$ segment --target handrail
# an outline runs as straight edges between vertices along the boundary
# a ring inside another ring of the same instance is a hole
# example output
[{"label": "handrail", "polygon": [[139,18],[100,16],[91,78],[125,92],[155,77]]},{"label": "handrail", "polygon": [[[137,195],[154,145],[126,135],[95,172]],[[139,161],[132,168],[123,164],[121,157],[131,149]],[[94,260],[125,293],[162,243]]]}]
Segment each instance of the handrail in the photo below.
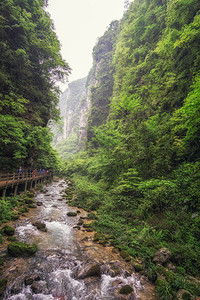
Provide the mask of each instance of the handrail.
[{"label": "handrail", "polygon": [[25,171],[24,172],[20,174],[19,172],[15,173],[0,174],[0,186],[1,188],[5,187],[9,185],[16,184],[24,182],[26,182],[38,179],[47,178],[52,176],[52,172],[38,172],[40,171],[29,173],[31,172]]}]

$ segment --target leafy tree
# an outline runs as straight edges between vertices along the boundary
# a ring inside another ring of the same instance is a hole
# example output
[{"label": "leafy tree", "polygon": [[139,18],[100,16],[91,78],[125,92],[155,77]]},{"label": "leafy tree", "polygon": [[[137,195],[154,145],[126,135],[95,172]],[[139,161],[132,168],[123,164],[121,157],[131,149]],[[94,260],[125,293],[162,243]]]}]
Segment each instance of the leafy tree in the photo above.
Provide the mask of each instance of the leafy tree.
[{"label": "leafy tree", "polygon": [[[45,127],[50,119],[58,119],[59,115],[56,105],[58,101],[58,89],[55,81],[62,80],[69,74],[70,70],[69,66],[62,58],[60,52],[60,45],[55,33],[53,23],[45,9],[46,1],[42,0],[36,0],[32,1],[24,0],[3,0],[0,4],[0,51],[1,55],[0,74],[0,110],[1,126],[0,130],[1,144],[0,148],[1,162],[1,168],[11,169],[20,164],[28,165],[30,155],[29,151],[33,145],[28,145],[28,134],[37,140],[31,142],[34,143],[35,147],[39,147],[39,142],[34,134],[35,128]],[[46,130],[40,137],[46,144],[51,143]]]}]

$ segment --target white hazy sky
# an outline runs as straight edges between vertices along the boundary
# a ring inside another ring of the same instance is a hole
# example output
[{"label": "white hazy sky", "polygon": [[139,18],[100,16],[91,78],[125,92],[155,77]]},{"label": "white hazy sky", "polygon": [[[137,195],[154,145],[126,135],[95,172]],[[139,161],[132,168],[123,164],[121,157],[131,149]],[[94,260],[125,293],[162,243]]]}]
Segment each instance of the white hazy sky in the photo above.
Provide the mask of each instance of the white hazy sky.
[{"label": "white hazy sky", "polygon": [[[54,22],[57,35],[61,43],[62,48],[61,52],[63,57],[69,64],[72,69],[72,73],[69,77],[69,82],[85,77],[88,73],[92,65],[92,50],[97,40],[97,38],[102,36],[106,29],[113,20],[118,20],[122,17],[124,9],[124,0],[49,0],[49,5],[47,9],[51,16]],[[63,90],[65,86],[60,85],[61,89]]]}]

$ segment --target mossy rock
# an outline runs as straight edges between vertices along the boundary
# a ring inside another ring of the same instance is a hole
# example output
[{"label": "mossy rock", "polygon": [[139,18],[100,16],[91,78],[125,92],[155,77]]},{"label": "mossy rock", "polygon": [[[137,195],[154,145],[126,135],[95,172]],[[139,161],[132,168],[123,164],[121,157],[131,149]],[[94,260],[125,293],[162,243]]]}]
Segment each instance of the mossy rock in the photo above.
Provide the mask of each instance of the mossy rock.
[{"label": "mossy rock", "polygon": [[31,256],[35,254],[37,252],[38,248],[36,244],[30,245],[27,244],[22,242],[12,242],[8,245],[7,249],[8,253],[12,256],[16,257],[23,256]]},{"label": "mossy rock", "polygon": [[26,197],[25,196],[24,200],[26,204],[32,204],[34,201],[34,199]]},{"label": "mossy rock", "polygon": [[93,241],[96,242],[100,240],[101,238],[101,234],[99,233],[95,233],[94,236]]},{"label": "mossy rock", "polygon": [[75,212],[69,212],[68,211],[67,216],[72,217],[78,216],[77,215],[77,213]]},{"label": "mossy rock", "polygon": [[131,286],[127,285],[123,286],[119,291],[119,294],[126,295],[128,295],[132,293],[133,292],[133,288]]},{"label": "mossy rock", "polygon": [[33,204],[30,204],[29,203],[28,208],[37,208],[37,206]]},{"label": "mossy rock", "polygon": [[26,193],[26,196],[32,198],[34,198],[34,192],[29,191],[29,192]]},{"label": "mossy rock", "polygon": [[19,211],[19,212],[23,214],[24,213],[28,212],[29,211],[27,207],[25,206],[24,206],[20,208]]},{"label": "mossy rock", "polygon": [[3,296],[4,293],[6,289],[7,283],[7,278],[2,278],[4,279],[0,279],[0,297]]},{"label": "mossy rock", "polygon": [[45,232],[47,232],[46,224],[39,221],[37,221],[31,224],[36,227],[37,227],[38,230]]},{"label": "mossy rock", "polygon": [[84,223],[83,226],[83,228],[91,228],[91,224]]},{"label": "mossy rock", "polygon": [[118,250],[115,248],[113,248],[112,251],[112,253],[118,253]]},{"label": "mossy rock", "polygon": [[2,228],[2,232],[7,235],[9,236],[13,236],[15,232],[15,229],[13,227],[6,225]]},{"label": "mossy rock", "polygon": [[134,263],[134,265],[133,265],[136,272],[140,272],[144,270],[144,268],[142,264]]},{"label": "mossy rock", "polygon": [[131,259],[127,251],[126,250],[122,250],[121,252],[120,250],[120,256],[127,261],[130,261]]},{"label": "mossy rock", "polygon": [[83,225],[84,221],[83,223],[83,220],[80,219],[77,224],[78,225],[80,226]]}]

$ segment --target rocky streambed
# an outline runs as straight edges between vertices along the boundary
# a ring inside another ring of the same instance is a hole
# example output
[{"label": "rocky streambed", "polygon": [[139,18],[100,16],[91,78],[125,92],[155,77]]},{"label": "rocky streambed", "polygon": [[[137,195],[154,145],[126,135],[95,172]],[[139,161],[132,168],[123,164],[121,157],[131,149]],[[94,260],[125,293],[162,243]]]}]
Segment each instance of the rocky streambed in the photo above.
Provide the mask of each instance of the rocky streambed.
[{"label": "rocky streambed", "polygon": [[34,198],[39,205],[14,223],[9,225],[14,225],[17,238],[20,242],[38,245],[38,250],[36,254],[30,257],[9,257],[7,254],[7,245],[0,246],[1,256],[6,256],[5,262],[1,274],[1,280],[6,279],[7,287],[1,299],[6,300],[38,300],[42,299],[79,300],[113,300],[134,299],[151,300],[156,299],[153,286],[149,283],[145,277],[135,273],[132,263],[123,260],[119,253],[113,253],[113,247],[106,247],[93,241],[94,237],[94,232],[89,232],[83,227],[80,228],[75,225],[87,217],[87,213],[82,210],[77,211],[77,209],[68,206],[62,196],[63,190],[67,188],[66,182],[61,180],[45,186],[45,191],[38,193]]}]

